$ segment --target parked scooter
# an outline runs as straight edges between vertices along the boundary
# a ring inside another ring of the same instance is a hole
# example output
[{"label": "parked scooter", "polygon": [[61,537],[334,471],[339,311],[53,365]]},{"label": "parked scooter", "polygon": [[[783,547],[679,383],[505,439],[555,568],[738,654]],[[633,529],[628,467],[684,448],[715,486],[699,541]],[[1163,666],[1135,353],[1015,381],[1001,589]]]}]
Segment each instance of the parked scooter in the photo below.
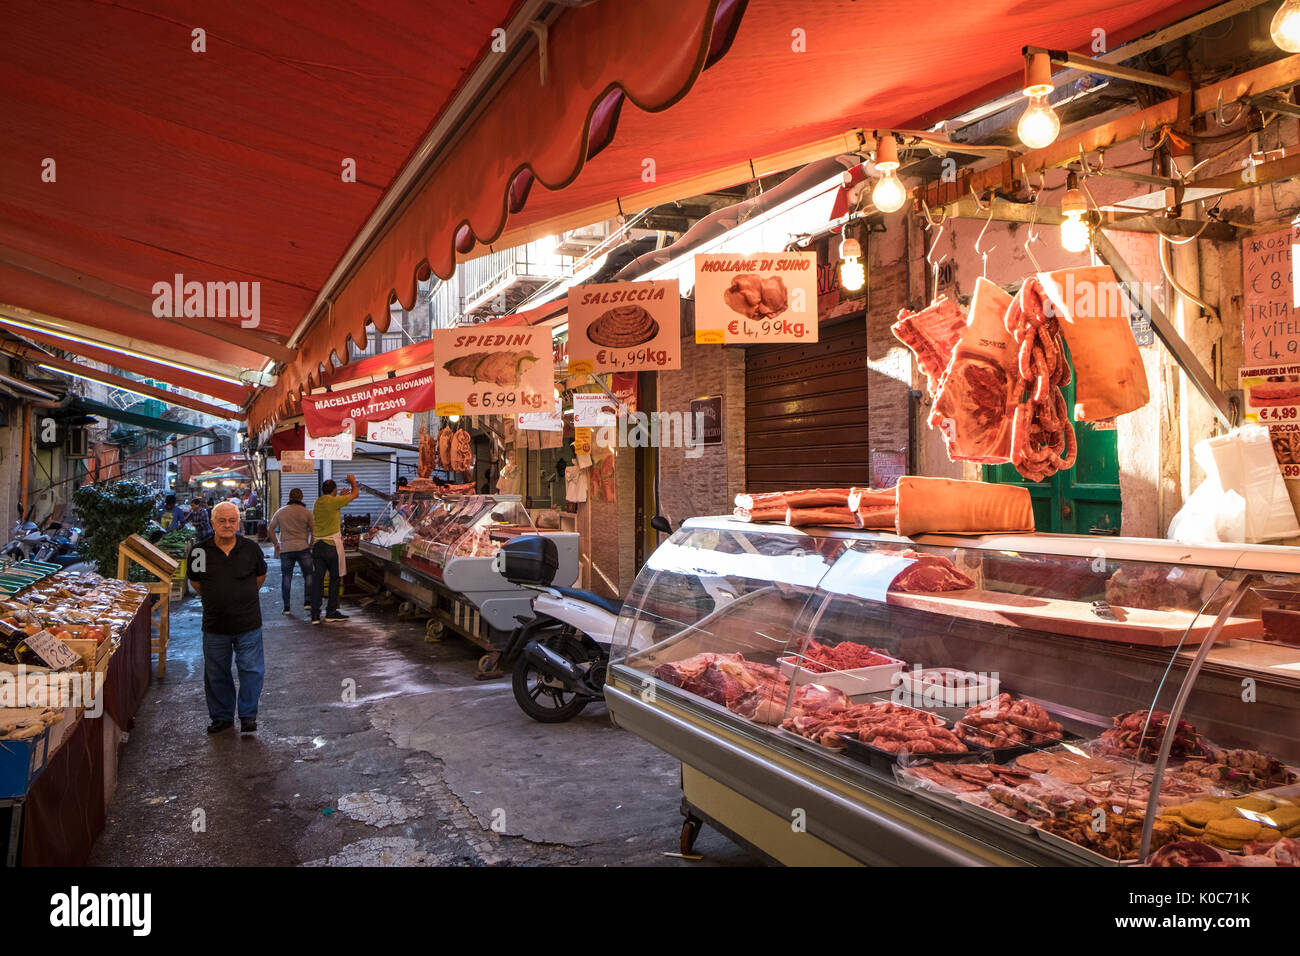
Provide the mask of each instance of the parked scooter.
[{"label": "parked scooter", "polygon": [[[45,542],[35,555],[37,560],[58,564],[65,569],[82,570],[81,566],[84,562],[82,556],[76,552],[82,529],[75,527],[66,527],[58,522],[51,522],[44,534]],[[85,569],[89,569],[88,563]]]},{"label": "parked scooter", "polygon": [[513,583],[539,591],[532,604],[535,615],[532,619],[521,618],[497,663],[499,669],[512,672],[512,687],[517,703],[526,714],[541,723],[565,722],[580,713],[590,702],[604,700],[604,686],[615,626],[623,602],[575,588],[559,587],[552,584],[559,562],[555,543],[545,535],[527,535],[506,543],[497,554],[496,570]]},{"label": "parked scooter", "polygon": [[15,523],[10,541],[0,549],[0,555],[11,558],[16,561],[34,559],[38,550],[45,544],[45,538],[35,523],[30,521]]}]

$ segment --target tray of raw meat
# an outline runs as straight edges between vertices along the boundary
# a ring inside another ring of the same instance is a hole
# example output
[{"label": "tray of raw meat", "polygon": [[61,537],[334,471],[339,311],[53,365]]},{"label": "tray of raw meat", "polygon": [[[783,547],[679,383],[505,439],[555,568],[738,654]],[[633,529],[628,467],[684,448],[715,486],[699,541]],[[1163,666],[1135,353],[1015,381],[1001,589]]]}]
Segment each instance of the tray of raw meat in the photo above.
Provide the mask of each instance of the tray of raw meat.
[{"label": "tray of raw meat", "polygon": [[782,657],[779,662],[782,674],[797,684],[814,683],[838,689],[851,697],[890,689],[894,684],[894,675],[902,671],[907,663],[890,655],[885,650],[849,641],[830,646],[811,638],[802,654],[794,653]]}]

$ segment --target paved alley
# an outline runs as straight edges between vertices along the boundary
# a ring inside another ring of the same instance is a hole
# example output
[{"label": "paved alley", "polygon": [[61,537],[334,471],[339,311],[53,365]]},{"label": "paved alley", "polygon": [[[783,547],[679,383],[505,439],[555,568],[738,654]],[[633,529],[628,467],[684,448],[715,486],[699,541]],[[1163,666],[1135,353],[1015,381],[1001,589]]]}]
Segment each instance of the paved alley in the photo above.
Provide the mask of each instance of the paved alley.
[{"label": "paved alley", "polygon": [[278,559],[268,558],[269,574],[261,592],[267,676],[255,735],[206,735],[198,597],[172,604],[172,636],[165,679],[152,685],[120,758],[119,783],[90,863],[102,866],[145,865],[751,865],[760,861],[706,828],[695,845],[704,862],[688,862],[663,855],[677,850],[680,826],[678,763],[644,741],[611,725],[604,707],[593,705],[568,724],[544,725],[527,718],[514,703],[508,677],[486,682],[473,679],[479,649],[455,635],[433,645],[424,640],[423,620],[399,621],[393,609],[344,607],[350,622],[312,628],[301,611],[301,578],[294,583],[295,616],[280,615]]}]

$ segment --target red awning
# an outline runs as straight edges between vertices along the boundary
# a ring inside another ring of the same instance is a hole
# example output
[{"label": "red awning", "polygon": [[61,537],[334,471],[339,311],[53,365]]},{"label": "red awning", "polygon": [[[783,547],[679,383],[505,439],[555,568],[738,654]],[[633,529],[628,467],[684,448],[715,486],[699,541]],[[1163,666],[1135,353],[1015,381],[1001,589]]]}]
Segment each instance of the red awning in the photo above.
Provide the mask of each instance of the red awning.
[{"label": "red awning", "polygon": [[[356,3],[286,0],[273,4],[197,5],[168,0],[135,0],[131,4],[17,1],[6,4],[0,39],[0,113],[5,119],[5,146],[0,151],[0,303],[140,338],[238,366],[260,369],[268,354],[291,356],[283,347],[389,184],[477,62],[489,53],[493,29],[504,26],[520,0],[390,0]],[[178,274],[193,282],[259,282],[260,323],[241,330],[239,318],[169,321],[153,317],[154,285]],[[177,370],[163,380],[197,389],[192,378]],[[204,52],[194,52],[196,27],[204,30]],[[355,182],[344,181],[345,163],[355,162]]]},{"label": "red awning", "polygon": [[238,452],[208,454],[182,455],[180,461],[180,479],[182,484],[187,484],[193,476],[219,470],[236,471],[247,467],[247,461],[244,455]]},{"label": "red awning", "polygon": [[385,329],[391,297],[413,305],[416,272],[426,266],[442,278],[450,275],[456,259],[537,237],[749,178],[749,162],[860,129],[906,129],[965,108],[973,90],[983,99],[1020,88],[1025,44],[1089,52],[1099,28],[1110,47],[1212,5],[1214,0],[1099,2],[1095,0],[974,0],[961,4],[784,0],[645,0],[636,4],[599,3],[571,10],[549,31],[549,85],[539,85],[536,55],[514,75],[384,236],[336,299],[332,319],[313,328],[279,386],[260,395],[249,412],[252,426],[292,409],[292,393],[316,385],[349,336],[358,337],[368,320]]}]

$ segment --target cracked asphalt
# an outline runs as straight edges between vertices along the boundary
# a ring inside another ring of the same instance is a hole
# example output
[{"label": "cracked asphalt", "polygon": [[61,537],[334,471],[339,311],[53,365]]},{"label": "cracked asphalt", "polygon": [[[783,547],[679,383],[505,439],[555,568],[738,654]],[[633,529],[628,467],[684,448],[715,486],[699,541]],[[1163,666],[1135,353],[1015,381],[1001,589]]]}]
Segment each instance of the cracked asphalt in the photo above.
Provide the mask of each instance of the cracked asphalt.
[{"label": "cracked asphalt", "polygon": [[679,849],[679,763],[642,740],[611,725],[605,707],[593,704],[567,724],[545,725],[530,720],[515,705],[508,679],[474,680],[479,648],[450,633],[439,643],[425,642],[423,620],[399,620],[394,610],[344,604],[349,622],[311,627],[302,611],[301,578],[295,579],[293,616],[281,616],[278,560],[268,558],[269,574],[261,593],[267,670],[256,734],[208,736],[202,680],[199,598],[172,603],[170,647],[165,677],[151,686],[119,758],[118,784],[90,862],[99,866],[335,866],[758,865],[761,861],[706,827],[695,844],[700,863],[665,856]]}]

